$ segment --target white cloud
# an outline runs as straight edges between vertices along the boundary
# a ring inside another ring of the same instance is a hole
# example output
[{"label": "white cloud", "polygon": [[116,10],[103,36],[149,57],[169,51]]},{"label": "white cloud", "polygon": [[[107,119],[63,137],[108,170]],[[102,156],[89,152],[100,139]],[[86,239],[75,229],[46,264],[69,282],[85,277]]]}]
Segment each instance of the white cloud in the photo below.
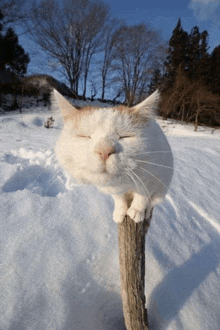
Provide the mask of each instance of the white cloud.
[{"label": "white cloud", "polygon": [[190,2],[195,3],[199,3],[207,5],[208,4],[212,2],[215,2],[220,3],[220,0],[193,0]]},{"label": "white cloud", "polygon": [[220,0],[191,0],[189,3],[188,7],[194,12],[194,16],[199,20],[201,21],[205,21],[210,20],[216,22],[220,20]]}]

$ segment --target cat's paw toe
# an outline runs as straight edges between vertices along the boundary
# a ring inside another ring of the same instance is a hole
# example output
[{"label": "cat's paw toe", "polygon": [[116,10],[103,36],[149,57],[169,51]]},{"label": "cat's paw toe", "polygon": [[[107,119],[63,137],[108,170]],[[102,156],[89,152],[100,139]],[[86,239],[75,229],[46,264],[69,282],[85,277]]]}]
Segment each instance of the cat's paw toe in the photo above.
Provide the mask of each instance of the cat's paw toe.
[{"label": "cat's paw toe", "polygon": [[145,212],[143,210],[143,212],[131,207],[130,207],[127,212],[127,215],[137,223],[143,221],[144,219]]},{"label": "cat's paw toe", "polygon": [[113,214],[113,218],[114,222],[118,223],[122,223],[126,214],[121,213],[117,212],[114,212]]}]

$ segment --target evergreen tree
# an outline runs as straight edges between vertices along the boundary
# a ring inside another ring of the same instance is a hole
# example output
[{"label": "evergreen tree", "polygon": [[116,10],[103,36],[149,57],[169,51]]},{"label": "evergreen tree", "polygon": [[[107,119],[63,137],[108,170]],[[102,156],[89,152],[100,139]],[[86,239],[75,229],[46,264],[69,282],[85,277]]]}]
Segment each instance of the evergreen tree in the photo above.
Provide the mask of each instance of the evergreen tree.
[{"label": "evergreen tree", "polygon": [[192,28],[190,34],[184,31],[181,25],[181,21],[179,18],[177,25],[174,30],[169,42],[169,46],[167,59],[165,63],[166,74],[164,78],[164,88],[170,88],[174,84],[176,77],[177,69],[179,68],[186,73],[189,78],[193,80],[197,79],[198,80],[205,81],[208,73],[207,66],[209,61],[208,48],[208,31],[199,32],[199,28],[196,26]]},{"label": "evergreen tree", "polygon": [[207,73],[207,68],[209,60],[208,49],[208,32],[204,31],[200,34],[199,29],[196,25],[195,27],[193,27],[189,36],[189,40],[187,49],[188,57],[187,55],[188,60],[187,67],[186,69],[188,77],[194,80],[196,79],[199,80],[203,85],[205,82],[206,78],[208,71]]},{"label": "evergreen tree", "polygon": [[196,26],[192,28],[191,32],[188,37],[187,50],[187,54],[186,67],[185,67],[187,74],[188,77],[194,79],[192,78],[197,78],[198,73],[197,73],[196,69],[198,62],[200,58],[200,35],[199,28]]},{"label": "evergreen tree", "polygon": [[2,26],[1,22],[3,18],[3,15],[0,8],[0,33],[2,30]]},{"label": "evergreen tree", "polygon": [[208,45],[208,32],[205,30],[201,33],[200,38],[201,41],[200,46],[200,51],[201,57],[204,57],[207,53],[209,48]]},{"label": "evergreen tree", "polygon": [[220,45],[216,47],[215,48],[211,54],[210,58],[209,73],[209,85],[212,92],[220,95],[220,82],[219,84],[220,78]]},{"label": "evergreen tree", "polygon": [[176,72],[179,66],[181,66],[181,69],[185,70],[186,69],[187,61],[187,53],[188,37],[188,33],[184,31],[181,25],[181,21],[179,18],[177,25],[174,30],[169,42],[168,54],[167,59],[165,63],[166,74],[165,75],[165,85],[164,87],[170,88],[173,84],[175,80]]},{"label": "evergreen tree", "polygon": [[[19,45],[18,40],[18,36],[17,36],[12,28],[8,28],[5,34],[6,35],[2,35],[2,25],[0,25],[0,71],[5,70],[3,69],[8,69],[16,76],[21,76],[26,73],[27,69],[27,66],[30,60],[28,54],[24,51],[23,47]],[[3,18],[3,16],[0,10],[0,22]]]},{"label": "evergreen tree", "polygon": [[3,37],[1,31],[2,33],[2,26],[1,22],[3,19],[3,15],[1,11],[1,8],[0,11],[0,71],[2,66],[1,60],[2,54],[1,56],[2,52],[2,47],[1,46],[3,41]]},{"label": "evergreen tree", "polygon": [[158,68],[154,70],[150,83],[148,87],[148,93],[151,94],[157,89],[159,88],[162,81],[162,77],[161,72],[159,68]]},{"label": "evergreen tree", "polygon": [[169,47],[167,59],[165,63],[166,74],[163,80],[161,111],[165,118],[170,117],[188,121],[194,121],[196,129],[199,122],[211,125],[218,124],[220,121],[219,109],[220,99],[219,97],[220,93],[219,81],[220,75],[220,46],[215,48],[211,55],[208,54],[208,32],[204,30],[201,34],[197,26],[193,27],[190,33],[184,32],[181,26],[180,18],[176,27],[174,30],[169,43]]}]

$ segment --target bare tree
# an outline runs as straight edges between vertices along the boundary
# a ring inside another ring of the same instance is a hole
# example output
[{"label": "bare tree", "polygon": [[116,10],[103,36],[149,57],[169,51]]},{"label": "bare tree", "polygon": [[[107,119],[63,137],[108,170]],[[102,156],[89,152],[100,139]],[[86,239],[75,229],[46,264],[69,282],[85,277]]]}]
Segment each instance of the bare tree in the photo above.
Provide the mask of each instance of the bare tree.
[{"label": "bare tree", "polygon": [[138,24],[140,25],[129,26],[125,25],[121,27],[116,31],[114,39],[114,70],[116,74],[115,81],[120,83],[120,89],[123,89],[127,103],[130,106],[139,99],[141,95],[145,93],[149,82],[149,77],[155,69],[160,61],[165,57],[165,50],[162,41],[158,32],[152,29],[145,24]]},{"label": "bare tree", "polygon": [[86,95],[86,89],[87,79],[91,62],[93,55],[101,51],[103,43],[103,39],[105,31],[105,25],[109,15],[109,8],[107,5],[103,5],[100,1],[99,3],[91,3],[90,10],[86,18],[86,22],[83,23],[87,26],[86,38],[86,42],[84,52],[84,79],[83,97],[87,96]]},{"label": "bare tree", "polygon": [[196,132],[198,127],[199,123],[199,122],[213,126],[214,125],[220,125],[220,99],[219,95],[215,94],[214,94],[210,91],[204,86],[197,86],[199,87],[195,90],[193,95],[195,104],[197,101],[197,107],[195,107],[195,111],[191,118],[195,118],[194,121],[194,126]]},{"label": "bare tree", "polygon": [[38,4],[34,4],[32,10],[31,19],[32,23],[36,28],[31,30],[31,36],[49,56],[54,62],[53,64],[62,71],[69,82],[72,90],[78,94],[79,82],[81,77],[83,80],[83,93],[85,97],[87,79],[92,57],[98,51],[102,41],[102,31],[109,13],[109,6],[101,2],[91,2],[88,0],[64,0],[61,6],[58,0],[44,0]]},{"label": "bare tree", "polygon": [[202,80],[192,80],[187,77],[185,72],[182,69],[180,64],[178,70],[177,68],[176,78],[172,88],[168,89],[163,93],[162,92],[161,110],[162,115],[166,118],[170,117],[173,118],[188,122],[194,122],[195,130],[196,132],[199,124],[200,123],[211,125],[220,125],[220,99],[219,95],[212,92],[203,84]]},{"label": "bare tree", "polygon": [[189,114],[191,106],[191,99],[192,87],[191,82],[182,69],[181,63],[177,70],[176,74],[176,78],[174,84],[172,88],[166,88],[163,94],[163,98],[161,104],[161,112],[165,119],[169,117],[173,117],[179,119],[183,122]]},{"label": "bare tree", "polygon": [[102,78],[101,87],[101,99],[104,100],[105,96],[105,92],[107,85],[107,78],[109,74],[112,67],[112,64],[115,57],[114,47],[115,45],[115,34],[116,32],[123,23],[121,20],[114,18],[109,20],[105,27],[104,34],[103,56],[103,57],[100,62],[101,64],[101,80]]},{"label": "bare tree", "polygon": [[8,27],[12,25],[18,25],[23,24],[23,23],[28,17],[29,16],[28,11],[28,1],[26,0],[0,0],[0,8],[3,15],[3,19],[1,23],[3,27],[4,28]]}]

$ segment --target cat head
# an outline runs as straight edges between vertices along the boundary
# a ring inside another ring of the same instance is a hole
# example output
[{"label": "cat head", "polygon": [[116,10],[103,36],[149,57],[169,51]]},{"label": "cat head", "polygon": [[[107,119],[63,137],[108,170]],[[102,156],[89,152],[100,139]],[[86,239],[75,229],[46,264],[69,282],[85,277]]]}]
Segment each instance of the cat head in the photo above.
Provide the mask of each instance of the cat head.
[{"label": "cat head", "polygon": [[[157,89],[156,91],[139,104],[129,108],[125,106],[119,106],[112,109],[117,110],[123,113],[129,114],[133,122],[137,121],[139,123],[143,123],[154,117],[156,113],[160,99],[160,94]],[[82,118],[82,115],[86,115],[90,112],[94,112],[94,110],[98,110],[100,108],[90,107],[85,107],[80,110],[76,108],[71,104],[54,88],[54,94],[57,101],[61,110],[62,117],[65,124],[68,120],[73,120],[76,122],[80,121],[80,118]]]},{"label": "cat head", "polygon": [[64,127],[60,138],[57,143],[55,150],[60,162],[71,175],[85,182],[100,183],[121,175],[125,168],[135,166],[133,156],[134,154],[139,152],[144,148],[146,136],[146,130],[148,123],[153,117],[157,108],[159,99],[159,94],[158,90],[145,100],[132,108],[123,107],[121,106],[113,108],[86,108],[79,110],[74,107],[55,90],[55,95],[60,107],[64,123]]}]

